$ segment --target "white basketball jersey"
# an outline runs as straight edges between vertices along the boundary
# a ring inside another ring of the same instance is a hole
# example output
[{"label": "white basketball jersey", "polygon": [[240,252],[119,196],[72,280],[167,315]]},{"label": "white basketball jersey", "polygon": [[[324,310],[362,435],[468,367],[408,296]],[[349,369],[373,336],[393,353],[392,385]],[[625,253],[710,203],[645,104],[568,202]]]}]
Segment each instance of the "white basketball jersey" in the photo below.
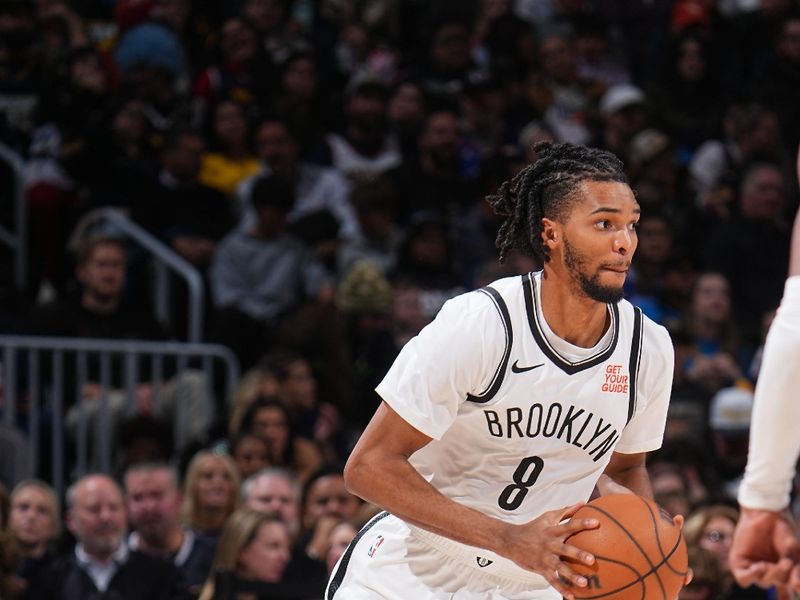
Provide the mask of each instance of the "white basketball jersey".
[{"label": "white basketball jersey", "polygon": [[544,321],[540,305],[541,272],[501,280],[486,287],[448,301],[434,321],[405,346],[377,391],[393,410],[433,440],[411,457],[410,462],[436,488],[452,500],[509,522],[524,523],[550,510],[587,500],[613,452],[634,453],[654,450],[661,445],[673,375],[673,349],[667,332],[626,301],[608,305],[611,327],[598,345],[591,350],[575,348],[555,337]]}]

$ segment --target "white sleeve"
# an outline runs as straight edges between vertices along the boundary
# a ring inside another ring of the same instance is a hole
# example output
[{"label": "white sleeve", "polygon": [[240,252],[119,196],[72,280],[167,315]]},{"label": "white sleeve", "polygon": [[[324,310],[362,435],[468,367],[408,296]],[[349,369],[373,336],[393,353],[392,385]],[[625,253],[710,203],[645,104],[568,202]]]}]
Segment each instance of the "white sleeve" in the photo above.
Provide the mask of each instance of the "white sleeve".
[{"label": "white sleeve", "polygon": [[489,387],[505,350],[506,335],[499,312],[492,300],[483,292],[470,292],[447,301],[435,319],[406,344],[376,391],[390,407],[415,428],[431,438],[440,439],[454,421],[460,405],[469,394],[480,395]]},{"label": "white sleeve", "polygon": [[789,504],[791,484],[800,451],[800,434],[797,429],[800,418],[800,326],[800,276],[794,276],[787,280],[782,301],[766,339],[762,364],[755,391],[755,400],[751,419],[748,461],[743,481],[739,489],[738,498],[741,505],[750,508],[773,510],[783,509]]},{"label": "white sleeve", "polygon": [[662,444],[672,386],[674,366],[674,351],[670,337],[665,328],[655,324],[644,317],[643,321],[642,352],[641,369],[637,379],[637,395],[634,415],[624,429],[615,451],[628,454],[652,451],[659,448]]}]

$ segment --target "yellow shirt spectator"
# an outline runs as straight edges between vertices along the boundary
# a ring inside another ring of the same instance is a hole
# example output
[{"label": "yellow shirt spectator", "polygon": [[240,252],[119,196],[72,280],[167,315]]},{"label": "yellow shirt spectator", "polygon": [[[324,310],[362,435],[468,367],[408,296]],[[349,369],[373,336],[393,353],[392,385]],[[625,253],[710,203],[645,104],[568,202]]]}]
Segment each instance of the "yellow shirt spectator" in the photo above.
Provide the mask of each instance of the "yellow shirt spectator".
[{"label": "yellow shirt spectator", "polygon": [[258,172],[262,166],[256,158],[248,155],[239,159],[232,159],[220,153],[206,153],[203,157],[199,179],[204,184],[220,191],[232,198],[239,183],[244,179]]}]

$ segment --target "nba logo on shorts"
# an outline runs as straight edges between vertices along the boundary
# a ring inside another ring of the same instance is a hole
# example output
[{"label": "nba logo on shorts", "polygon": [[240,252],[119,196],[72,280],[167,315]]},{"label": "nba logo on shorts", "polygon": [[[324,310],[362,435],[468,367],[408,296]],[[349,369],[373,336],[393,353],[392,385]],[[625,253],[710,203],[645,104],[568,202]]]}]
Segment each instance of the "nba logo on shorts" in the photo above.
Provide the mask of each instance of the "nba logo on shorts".
[{"label": "nba logo on shorts", "polygon": [[378,535],[373,543],[370,547],[368,551],[368,557],[372,558],[384,541],[384,537],[382,535]]}]

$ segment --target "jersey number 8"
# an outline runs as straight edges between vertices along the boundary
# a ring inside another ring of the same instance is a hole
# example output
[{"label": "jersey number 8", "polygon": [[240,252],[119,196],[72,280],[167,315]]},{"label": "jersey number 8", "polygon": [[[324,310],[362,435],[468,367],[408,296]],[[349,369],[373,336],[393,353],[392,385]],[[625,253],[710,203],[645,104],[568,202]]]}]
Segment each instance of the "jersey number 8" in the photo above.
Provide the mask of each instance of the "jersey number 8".
[{"label": "jersey number 8", "polygon": [[503,489],[498,500],[499,507],[506,510],[515,510],[520,507],[530,487],[534,485],[538,478],[543,468],[543,460],[537,456],[523,458],[513,474],[512,478],[514,483],[510,484]]}]

